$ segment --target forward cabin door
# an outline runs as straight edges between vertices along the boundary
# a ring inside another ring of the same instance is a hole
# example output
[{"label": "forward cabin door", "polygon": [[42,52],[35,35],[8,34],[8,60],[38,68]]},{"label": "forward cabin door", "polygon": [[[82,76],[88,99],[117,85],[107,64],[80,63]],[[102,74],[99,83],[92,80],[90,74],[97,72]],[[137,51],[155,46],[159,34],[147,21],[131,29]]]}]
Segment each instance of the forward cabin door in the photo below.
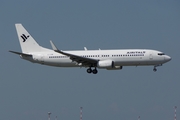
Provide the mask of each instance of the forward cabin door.
[{"label": "forward cabin door", "polygon": [[151,60],[153,60],[153,53],[154,52],[150,51],[149,58]]}]

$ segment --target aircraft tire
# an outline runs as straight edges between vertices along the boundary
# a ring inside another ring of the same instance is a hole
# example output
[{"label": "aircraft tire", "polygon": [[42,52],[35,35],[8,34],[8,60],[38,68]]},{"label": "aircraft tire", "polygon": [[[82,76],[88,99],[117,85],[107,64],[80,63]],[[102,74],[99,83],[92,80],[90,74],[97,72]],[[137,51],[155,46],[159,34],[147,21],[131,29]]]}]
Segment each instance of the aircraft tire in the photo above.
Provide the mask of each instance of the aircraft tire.
[{"label": "aircraft tire", "polygon": [[92,69],[90,68],[88,68],[87,71],[87,73],[92,73]]},{"label": "aircraft tire", "polygon": [[155,72],[158,70],[155,68],[152,70]]},{"label": "aircraft tire", "polygon": [[95,69],[91,72],[93,72],[93,74],[97,74],[98,73],[97,69]]}]

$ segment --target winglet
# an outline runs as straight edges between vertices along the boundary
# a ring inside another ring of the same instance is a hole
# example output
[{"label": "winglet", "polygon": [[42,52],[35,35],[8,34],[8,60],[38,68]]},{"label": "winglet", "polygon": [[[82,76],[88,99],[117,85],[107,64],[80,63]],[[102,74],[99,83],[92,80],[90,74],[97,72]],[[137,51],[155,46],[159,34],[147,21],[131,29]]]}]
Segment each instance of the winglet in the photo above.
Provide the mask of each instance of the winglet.
[{"label": "winglet", "polygon": [[50,39],[50,43],[51,45],[53,50],[56,52],[60,53],[64,55],[67,55],[67,53],[65,53],[61,50],[58,49]]},{"label": "winglet", "polygon": [[53,50],[56,51],[60,51],[58,49],[50,39],[50,43],[51,45]]}]

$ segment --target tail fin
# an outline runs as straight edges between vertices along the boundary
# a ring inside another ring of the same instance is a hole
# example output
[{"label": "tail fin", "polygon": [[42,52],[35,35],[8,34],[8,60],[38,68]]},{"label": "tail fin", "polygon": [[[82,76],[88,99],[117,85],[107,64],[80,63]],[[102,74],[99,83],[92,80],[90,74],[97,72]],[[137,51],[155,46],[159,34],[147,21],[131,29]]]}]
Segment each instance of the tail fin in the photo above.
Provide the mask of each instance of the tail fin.
[{"label": "tail fin", "polygon": [[42,51],[41,50],[41,46],[39,46],[39,45],[28,32],[22,25],[23,24],[15,24],[16,29],[17,33],[21,48],[22,52],[23,53],[38,52]]}]

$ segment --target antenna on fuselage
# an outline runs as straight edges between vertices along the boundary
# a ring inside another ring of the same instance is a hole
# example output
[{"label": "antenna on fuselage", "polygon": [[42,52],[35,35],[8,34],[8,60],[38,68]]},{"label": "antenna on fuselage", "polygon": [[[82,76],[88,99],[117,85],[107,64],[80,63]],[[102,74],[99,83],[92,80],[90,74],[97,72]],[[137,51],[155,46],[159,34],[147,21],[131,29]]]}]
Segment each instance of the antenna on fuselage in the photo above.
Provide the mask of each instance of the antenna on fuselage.
[{"label": "antenna on fuselage", "polygon": [[87,49],[88,48],[84,47],[84,50],[87,51]]}]

